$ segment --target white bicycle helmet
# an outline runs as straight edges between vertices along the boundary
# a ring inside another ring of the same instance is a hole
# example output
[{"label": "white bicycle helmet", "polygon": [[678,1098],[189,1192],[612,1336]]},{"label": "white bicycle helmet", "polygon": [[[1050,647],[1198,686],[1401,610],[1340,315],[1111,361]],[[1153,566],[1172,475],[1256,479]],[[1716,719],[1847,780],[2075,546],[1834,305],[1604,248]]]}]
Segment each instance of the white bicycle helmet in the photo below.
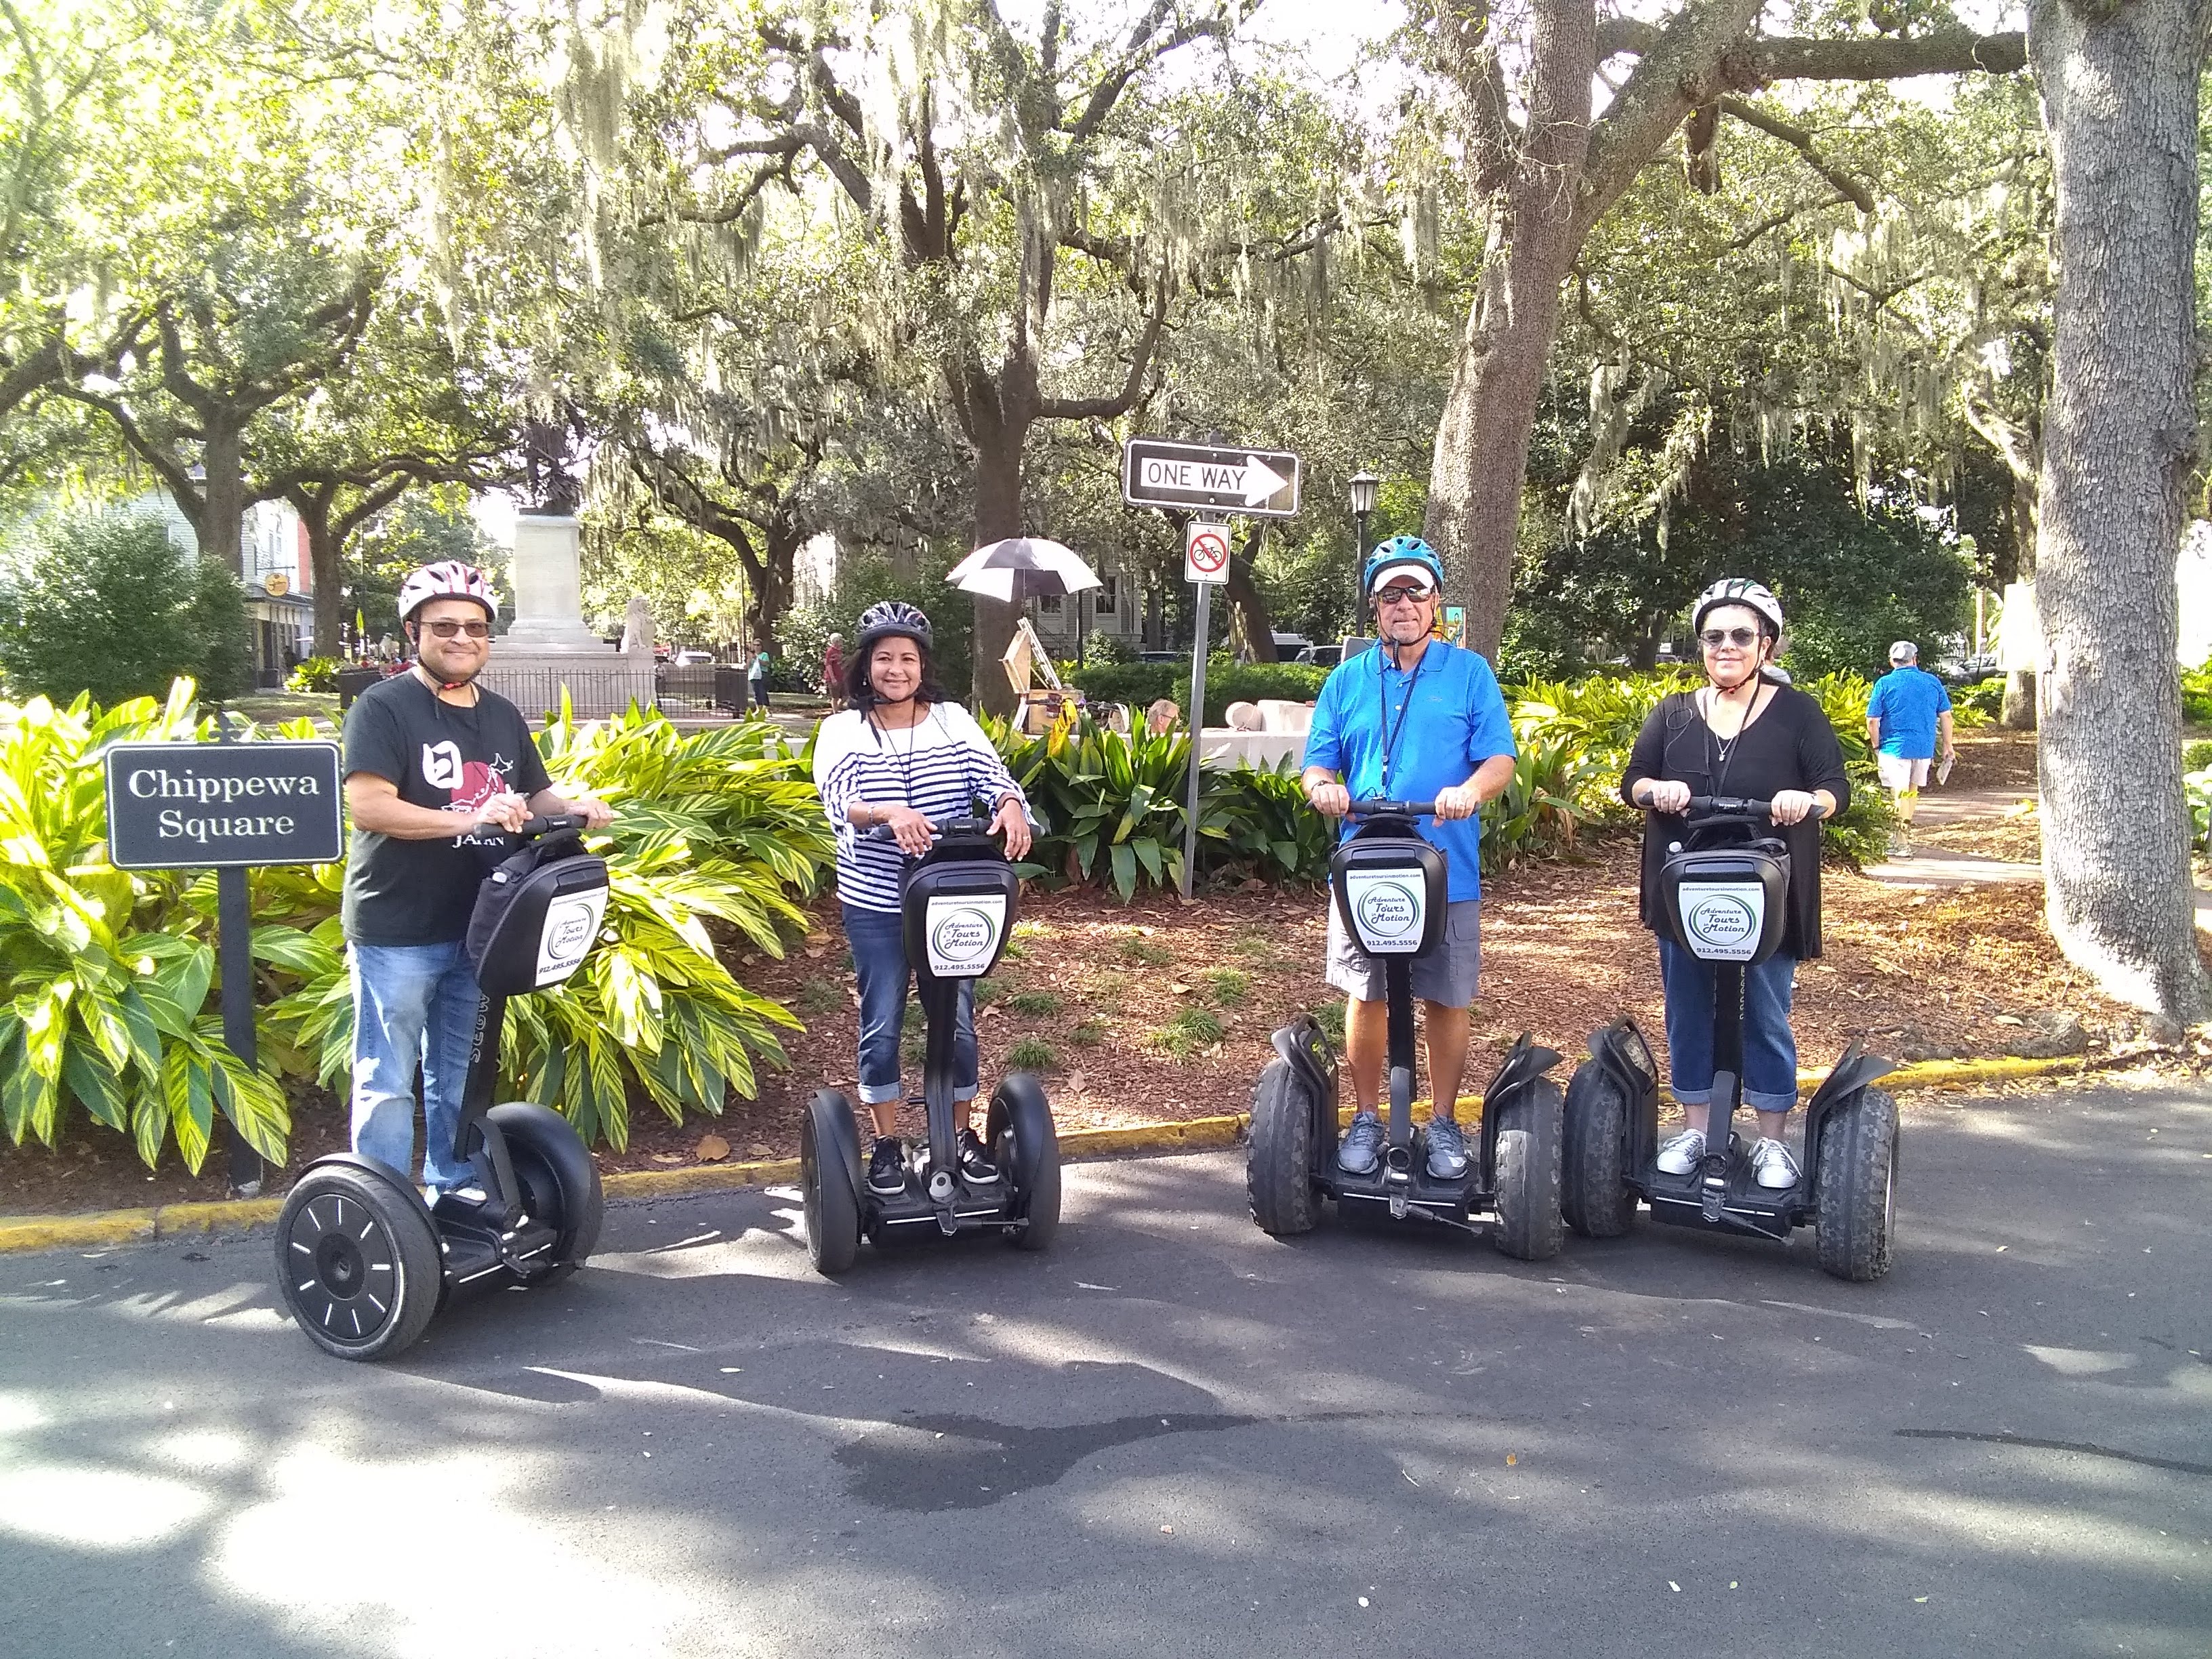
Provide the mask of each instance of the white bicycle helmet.
[{"label": "white bicycle helmet", "polygon": [[1741,605],[1753,610],[1765,621],[1771,635],[1778,641],[1784,631],[1784,617],[1780,602],[1766,586],[1748,578],[1729,578],[1715,582],[1699,595],[1692,611],[1692,632],[1701,632],[1708,611],[1726,605]]},{"label": "white bicycle helmet", "polygon": [[441,561],[414,570],[404,580],[398,599],[398,611],[403,625],[412,621],[416,611],[434,599],[447,598],[470,599],[482,605],[489,619],[496,621],[497,600],[489,576],[480,568],[459,561]]}]

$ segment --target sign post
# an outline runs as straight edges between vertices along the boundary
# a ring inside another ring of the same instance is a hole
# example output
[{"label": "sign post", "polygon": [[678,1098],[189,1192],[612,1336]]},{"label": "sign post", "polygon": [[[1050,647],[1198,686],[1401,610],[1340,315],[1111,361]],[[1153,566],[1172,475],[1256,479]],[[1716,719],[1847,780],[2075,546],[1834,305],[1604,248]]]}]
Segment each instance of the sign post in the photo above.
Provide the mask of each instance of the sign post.
[{"label": "sign post", "polygon": [[1193,651],[1184,852],[1179,885],[1182,897],[1190,897],[1194,878],[1198,823],[1201,747],[1210,626],[1210,595],[1214,585],[1224,580],[1229,559],[1229,526],[1225,524],[1192,522],[1186,526],[1186,578],[1196,584],[1197,604]]},{"label": "sign post", "polygon": [[[225,1044],[249,1068],[258,1065],[254,1020],[248,869],[274,865],[336,862],[343,855],[339,745],[325,741],[234,742],[227,721],[219,716],[216,744],[166,742],[114,744],[104,755],[110,863],[120,869],[216,868],[217,886],[217,946]],[[264,1176],[259,1158],[233,1125],[229,1132],[230,1186],[243,1195],[257,1195]]]}]

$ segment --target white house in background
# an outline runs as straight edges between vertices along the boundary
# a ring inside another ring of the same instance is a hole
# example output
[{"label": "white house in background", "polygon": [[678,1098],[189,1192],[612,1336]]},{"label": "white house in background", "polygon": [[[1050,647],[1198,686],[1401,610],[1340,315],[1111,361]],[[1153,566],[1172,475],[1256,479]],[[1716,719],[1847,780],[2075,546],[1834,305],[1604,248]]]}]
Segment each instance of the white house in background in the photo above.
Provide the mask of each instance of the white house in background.
[{"label": "white house in background", "polygon": [[[264,686],[280,685],[292,664],[315,653],[313,637],[313,569],[306,531],[295,510],[285,501],[264,501],[250,505],[243,516],[240,538],[241,568],[252,635],[257,683]],[[126,511],[159,519],[180,556],[197,556],[198,539],[187,519],[167,489],[159,487],[126,503]],[[333,653],[337,649],[335,641],[324,648]]]},{"label": "white house in background", "polygon": [[1143,623],[1140,585],[1107,562],[1102,562],[1093,565],[1103,586],[1075,595],[1040,598],[1030,605],[1032,624],[1055,659],[1080,659],[1084,641],[1097,634],[1120,638],[1133,650],[1142,639]]}]

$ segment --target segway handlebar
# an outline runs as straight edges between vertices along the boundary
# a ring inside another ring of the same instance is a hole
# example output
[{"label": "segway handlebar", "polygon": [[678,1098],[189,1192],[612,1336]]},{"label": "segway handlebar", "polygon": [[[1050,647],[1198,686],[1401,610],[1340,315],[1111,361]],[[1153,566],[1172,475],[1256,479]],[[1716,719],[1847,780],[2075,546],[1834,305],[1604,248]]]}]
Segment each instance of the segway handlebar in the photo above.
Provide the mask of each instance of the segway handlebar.
[{"label": "segway handlebar", "polygon": [[532,839],[569,830],[582,830],[587,827],[587,818],[582,814],[556,814],[529,817],[513,834],[525,839]]},{"label": "segway handlebar", "polygon": [[[1771,799],[1765,799],[1694,795],[1690,799],[1686,816],[1702,823],[1765,823],[1771,821]],[[1826,816],[1826,811],[1816,799],[1808,817],[1816,821]]]},{"label": "segway handlebar", "polygon": [[1389,816],[1415,817],[1434,815],[1435,801],[1407,801],[1376,799],[1350,801],[1346,816],[1359,817]]},{"label": "segway handlebar", "polygon": [[[941,838],[951,836],[985,836],[990,832],[994,820],[963,815],[948,818],[930,820],[930,828],[934,836]],[[877,824],[860,832],[860,838],[878,842],[895,841],[895,833],[889,824]]]}]

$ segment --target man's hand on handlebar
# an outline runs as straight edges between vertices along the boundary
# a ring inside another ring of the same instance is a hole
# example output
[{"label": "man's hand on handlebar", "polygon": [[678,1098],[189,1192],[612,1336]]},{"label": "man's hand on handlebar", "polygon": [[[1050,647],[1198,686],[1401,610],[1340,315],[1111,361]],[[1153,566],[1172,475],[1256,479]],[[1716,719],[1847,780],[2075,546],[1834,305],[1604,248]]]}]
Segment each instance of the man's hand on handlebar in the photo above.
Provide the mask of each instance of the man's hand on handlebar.
[{"label": "man's hand on handlebar", "polygon": [[509,834],[517,833],[532,815],[528,799],[521,794],[509,791],[494,794],[476,811],[476,822],[478,828],[489,827]]},{"label": "man's hand on handlebar", "polygon": [[1011,861],[1024,858],[1031,845],[1031,834],[1022,802],[1017,797],[1008,796],[1001,803],[991,825],[992,832],[1004,835],[1006,854]]},{"label": "man's hand on handlebar", "polygon": [[1480,811],[1480,799],[1474,785],[1465,784],[1448,787],[1437,792],[1433,803],[1435,817],[1439,820],[1460,820],[1473,817]]},{"label": "man's hand on handlebar", "polygon": [[1676,781],[1651,780],[1646,782],[1641,793],[1642,803],[1648,810],[1677,815],[1687,811],[1693,791],[1687,783]]},{"label": "man's hand on handlebar", "polygon": [[1332,817],[1340,817],[1346,814],[1350,806],[1350,793],[1343,784],[1335,782],[1319,782],[1309,787],[1307,793],[1310,803],[1317,811]]}]

